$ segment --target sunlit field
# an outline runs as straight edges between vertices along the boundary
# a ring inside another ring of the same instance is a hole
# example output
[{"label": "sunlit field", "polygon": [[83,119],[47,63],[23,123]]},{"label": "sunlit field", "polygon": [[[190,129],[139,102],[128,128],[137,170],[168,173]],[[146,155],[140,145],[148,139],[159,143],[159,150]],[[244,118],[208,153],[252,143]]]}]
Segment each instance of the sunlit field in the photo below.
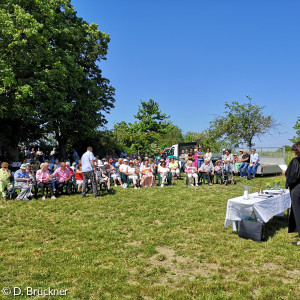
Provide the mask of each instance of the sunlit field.
[{"label": "sunlit field", "polygon": [[[2,201],[0,206],[1,226],[0,235],[1,267],[1,290],[6,287],[18,287],[22,290],[28,287],[45,289],[49,288],[68,290],[62,299],[300,299],[300,250],[290,243],[295,240],[295,234],[287,234],[287,217],[274,217],[266,226],[266,241],[260,243],[241,239],[233,232],[231,227],[223,228],[228,199],[242,194],[242,186],[250,183],[252,192],[258,191],[261,182],[258,178],[254,180],[237,179],[237,185],[204,185],[197,187],[186,187],[184,179],[175,181],[173,186],[149,188],[139,190],[114,188],[112,195],[102,191],[102,197],[94,198],[92,194],[81,200],[80,195],[62,196],[55,200],[42,201],[40,197],[29,202],[15,201]],[[263,187],[275,178],[269,177],[261,179]],[[11,298],[0,293],[3,299]],[[284,176],[279,177],[283,186]],[[16,298],[26,299],[25,295]]]}]

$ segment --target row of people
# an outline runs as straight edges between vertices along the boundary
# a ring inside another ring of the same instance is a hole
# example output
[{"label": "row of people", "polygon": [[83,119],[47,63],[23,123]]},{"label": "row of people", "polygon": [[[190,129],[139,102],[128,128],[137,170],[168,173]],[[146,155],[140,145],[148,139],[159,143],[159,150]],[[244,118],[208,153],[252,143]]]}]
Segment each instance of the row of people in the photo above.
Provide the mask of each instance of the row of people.
[{"label": "row of people", "polygon": [[[251,155],[248,154],[247,150],[240,149],[239,155],[232,154],[230,149],[223,149],[223,153],[219,159],[224,168],[226,172],[231,173],[231,172],[235,173],[239,172],[240,177],[247,177],[247,179],[251,179],[251,173],[253,173],[253,178],[255,178],[256,173],[257,169],[260,164],[260,161],[258,153],[256,153],[256,149],[251,149]],[[183,171],[187,161],[192,161],[194,167],[201,167],[205,160],[212,161],[212,154],[208,146],[206,154],[203,152],[201,147],[196,147],[195,149],[183,150],[180,156],[181,166],[181,171]]]},{"label": "row of people", "polygon": [[[182,166],[181,162],[176,160],[172,157],[168,160],[161,159],[154,160],[146,158],[144,161],[140,158],[133,160],[128,164],[128,159],[120,159],[116,160],[110,157],[109,161],[102,161],[94,158],[97,166],[96,179],[98,184],[105,183],[110,191],[110,181],[114,182],[115,186],[119,183],[123,188],[127,187],[127,178],[133,182],[135,188],[150,186],[156,186],[156,177],[159,173],[162,187],[168,179],[172,185],[174,177],[180,178],[181,174]],[[15,188],[20,189],[21,192],[17,199],[26,199],[32,194],[31,190],[33,186],[40,189],[44,200],[44,191],[46,187],[50,192],[50,196],[54,198],[54,191],[60,192],[65,188],[68,194],[74,184],[78,192],[82,192],[83,178],[83,172],[81,167],[81,163],[70,166],[70,162],[54,163],[55,170],[52,170],[47,160],[40,167],[36,174],[28,165],[22,164],[21,168],[14,174],[15,184]],[[223,170],[232,174],[232,155],[229,150],[226,150],[221,160],[217,162],[215,168],[212,164],[209,155],[203,160],[208,163],[201,164],[196,167],[194,161],[189,160],[183,164],[183,170],[189,179],[195,178],[197,183],[202,172],[210,185],[213,180],[214,174],[221,174]],[[250,173],[253,168],[253,177],[255,177],[255,172],[259,164],[259,158],[254,148],[250,157],[246,150],[241,151],[241,162],[239,166],[240,173],[243,178],[246,167]],[[3,163],[0,172],[0,192],[4,194],[5,185],[7,185],[11,174],[8,170],[8,163]],[[201,151],[201,148],[196,149]]]}]

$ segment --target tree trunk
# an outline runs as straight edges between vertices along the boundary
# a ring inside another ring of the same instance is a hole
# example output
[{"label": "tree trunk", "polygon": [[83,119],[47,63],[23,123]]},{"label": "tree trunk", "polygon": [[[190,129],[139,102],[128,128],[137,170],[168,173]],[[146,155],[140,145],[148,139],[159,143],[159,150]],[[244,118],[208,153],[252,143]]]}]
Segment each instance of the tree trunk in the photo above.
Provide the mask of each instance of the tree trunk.
[{"label": "tree trunk", "polygon": [[62,161],[66,159],[66,153],[67,139],[61,136],[60,135],[57,139],[58,145],[58,155],[59,161]]},{"label": "tree trunk", "polygon": [[248,144],[249,150],[250,152],[253,146],[252,142],[252,138],[248,140]]}]

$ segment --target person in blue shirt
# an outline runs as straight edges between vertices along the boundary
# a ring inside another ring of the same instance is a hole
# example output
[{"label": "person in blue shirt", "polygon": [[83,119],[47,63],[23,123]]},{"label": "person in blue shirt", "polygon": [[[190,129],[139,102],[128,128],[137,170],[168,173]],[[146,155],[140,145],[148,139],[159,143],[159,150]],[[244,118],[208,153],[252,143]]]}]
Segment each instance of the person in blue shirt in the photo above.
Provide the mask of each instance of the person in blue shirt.
[{"label": "person in blue shirt", "polygon": [[77,165],[78,164],[79,158],[79,156],[75,149],[74,148],[73,155],[73,163],[74,161]]},{"label": "person in blue shirt", "polygon": [[204,162],[204,155],[205,155],[203,151],[202,152],[202,147],[200,146],[199,145],[197,154],[198,158],[198,167],[201,167]]},{"label": "person in blue shirt", "polygon": [[86,196],[86,189],[88,185],[88,180],[90,179],[91,180],[94,197],[98,197],[97,188],[96,177],[95,173],[96,171],[95,158],[93,153],[91,152],[93,151],[92,147],[88,147],[87,150],[82,156],[81,160],[83,177],[82,192],[81,196],[82,198]]},{"label": "person in blue shirt", "polygon": [[20,189],[21,191],[17,198],[15,199],[20,200],[29,200],[29,198],[31,195],[32,185],[30,177],[27,171],[26,172],[27,166],[26,164],[22,164],[19,170],[15,172],[14,177],[14,182],[15,180],[14,186],[16,189]]}]

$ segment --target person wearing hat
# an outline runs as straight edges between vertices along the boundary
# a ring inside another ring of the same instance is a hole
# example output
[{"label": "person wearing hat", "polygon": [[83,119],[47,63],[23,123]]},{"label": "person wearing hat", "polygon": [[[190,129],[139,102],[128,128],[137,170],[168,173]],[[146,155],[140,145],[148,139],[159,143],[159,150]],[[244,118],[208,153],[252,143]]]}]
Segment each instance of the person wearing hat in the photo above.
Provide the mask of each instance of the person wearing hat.
[{"label": "person wearing hat", "polygon": [[223,183],[222,176],[222,174],[224,170],[224,166],[222,165],[221,164],[221,160],[218,160],[217,159],[216,164],[214,168],[214,174],[218,176],[219,176],[219,180],[221,184]]},{"label": "person wearing hat", "polygon": [[29,198],[31,194],[32,186],[30,177],[27,171],[26,172],[27,166],[26,164],[22,164],[19,170],[16,171],[14,175],[14,186],[16,189],[20,189],[21,191],[17,198],[15,199],[20,200],[29,200]]}]

